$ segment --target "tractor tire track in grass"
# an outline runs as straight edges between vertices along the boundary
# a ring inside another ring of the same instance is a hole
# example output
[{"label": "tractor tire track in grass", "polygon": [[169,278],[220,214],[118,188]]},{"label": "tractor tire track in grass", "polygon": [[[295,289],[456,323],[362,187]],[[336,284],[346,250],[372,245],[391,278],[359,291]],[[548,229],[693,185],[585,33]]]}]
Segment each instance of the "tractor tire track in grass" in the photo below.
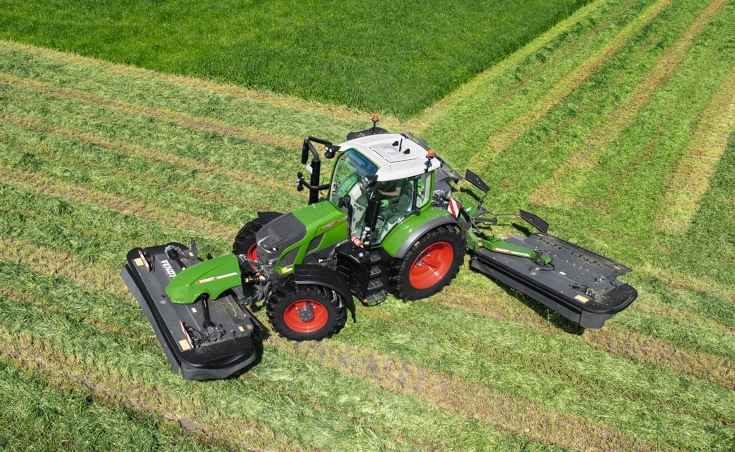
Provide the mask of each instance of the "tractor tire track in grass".
[{"label": "tractor tire track in grass", "polygon": [[[727,389],[665,371],[661,368],[637,364],[611,357],[604,353],[570,340],[545,338],[512,325],[488,322],[480,323],[484,332],[483,340],[454,318],[437,320],[435,315],[425,312],[405,318],[392,309],[389,319],[380,318],[381,325],[375,324],[373,310],[361,316],[361,322],[350,331],[342,333],[336,340],[358,345],[361,336],[377,351],[424,368],[447,373],[459,379],[480,384],[540,403],[547,407],[588,418],[594,422],[602,422],[623,432],[667,448],[704,448],[735,433],[732,393]],[[458,333],[447,333],[431,329],[427,324],[436,321],[444,325],[453,324]],[[665,424],[672,435],[661,438],[656,434]],[[525,352],[530,343],[534,344],[534,353]],[[497,342],[509,340],[515,344],[504,344]],[[697,431],[691,437],[682,433]]]},{"label": "tractor tire track in grass", "polygon": [[584,175],[596,166],[598,158],[621,132],[648,103],[652,94],[673,76],[704,26],[723,8],[727,1],[722,0],[709,3],[696,20],[659,60],[657,64],[641,83],[618,106],[608,117],[589,134],[583,145],[576,148],[554,173],[550,180],[540,186],[531,196],[531,201],[536,204],[548,207],[557,207],[570,204],[572,200],[564,197],[563,193],[581,185],[584,180]]},{"label": "tractor tire track in grass", "polygon": [[320,343],[295,343],[279,338],[274,338],[281,348],[302,359],[317,362],[326,367],[346,373],[361,380],[369,381],[387,391],[415,396],[448,411],[481,421],[505,431],[526,436],[537,441],[577,450],[587,450],[595,448],[614,450],[655,450],[655,447],[625,435],[607,426],[593,423],[587,419],[560,411],[552,411],[536,402],[455,378],[448,374],[433,371],[392,358],[373,349],[332,341],[327,345]]}]

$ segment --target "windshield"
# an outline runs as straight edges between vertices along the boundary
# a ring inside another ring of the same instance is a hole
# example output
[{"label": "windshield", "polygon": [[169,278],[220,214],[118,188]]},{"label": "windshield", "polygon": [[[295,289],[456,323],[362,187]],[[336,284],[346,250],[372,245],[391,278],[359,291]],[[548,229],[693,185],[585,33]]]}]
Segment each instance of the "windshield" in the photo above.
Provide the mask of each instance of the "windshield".
[{"label": "windshield", "polygon": [[329,200],[335,203],[346,212],[350,220],[350,230],[353,235],[361,230],[368,199],[366,181],[366,176],[374,176],[379,168],[372,162],[354,149],[350,149],[340,156],[336,164],[330,189]]}]

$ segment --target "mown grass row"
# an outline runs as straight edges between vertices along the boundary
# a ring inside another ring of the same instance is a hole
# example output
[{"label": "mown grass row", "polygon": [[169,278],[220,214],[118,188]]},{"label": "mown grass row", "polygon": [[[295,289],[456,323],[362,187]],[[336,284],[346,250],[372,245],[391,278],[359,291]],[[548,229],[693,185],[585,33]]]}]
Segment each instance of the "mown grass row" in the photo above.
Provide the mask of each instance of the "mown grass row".
[{"label": "mown grass row", "polygon": [[330,137],[344,135],[344,131],[363,126],[364,119],[340,120],[331,115],[300,108],[291,108],[227,93],[222,93],[205,87],[187,86],[180,83],[163,81],[158,77],[152,81],[135,72],[116,73],[93,65],[83,65],[53,56],[41,55],[20,49],[14,45],[0,46],[0,72],[24,79],[31,79],[40,86],[52,86],[63,92],[75,92],[79,95],[102,104],[108,103],[136,105],[139,111],[170,111],[225,122],[232,127],[254,127],[266,137],[271,136],[302,137],[310,135]]},{"label": "mown grass row", "polygon": [[487,141],[499,128],[509,123],[530,108],[568,74],[602,48],[621,30],[635,22],[641,12],[649,8],[659,9],[667,2],[637,1],[622,1],[602,2],[597,7],[562,30],[545,45],[516,64],[506,67],[504,72],[497,74],[475,89],[472,95],[447,108],[423,134],[438,149],[442,149],[459,166],[473,167],[470,162],[482,162],[485,169],[493,155],[484,152]]},{"label": "mown grass row", "polygon": [[[78,59],[2,45],[12,63],[0,69],[0,152],[4,174],[0,178],[0,274],[0,329],[3,363],[18,372],[41,375],[38,381],[70,399],[92,393],[94,405],[116,417],[129,408],[161,423],[185,421],[204,433],[200,445],[222,436],[224,448],[415,449],[566,448],[729,450],[735,434],[733,311],[727,264],[733,248],[731,237],[735,138],[733,134],[690,228],[684,236],[649,239],[655,213],[644,193],[632,193],[634,201],[648,207],[645,226],[628,227],[620,200],[603,200],[613,226],[600,227],[585,219],[569,227],[570,206],[547,207],[543,216],[592,248],[648,268],[627,277],[642,294],[635,304],[598,331],[582,331],[536,303],[465,269],[440,296],[407,305],[391,299],[374,309],[358,308],[358,321],[321,344],[294,344],[275,337],[265,339],[263,361],[233,381],[185,384],[171,372],[147,322],[117,276],[127,248],[195,237],[206,255],[229,252],[232,231],[257,209],[303,204],[303,194],[277,190],[279,178],[296,171],[298,154],[294,131],[327,113],[314,110],[258,141],[252,133],[271,127],[256,115],[246,119],[249,99],[217,91],[90,63],[76,70]],[[429,133],[484,131],[494,116],[465,122],[474,113],[499,111],[510,120],[531,109],[530,135],[554,148],[553,159],[527,181],[501,177],[510,196],[527,197],[604,122],[593,113],[612,115],[627,104],[633,108],[630,124],[647,114],[653,144],[668,155],[667,168],[675,168],[693,134],[678,129],[697,125],[732,68],[731,5],[715,2],[596,2],[579,21],[561,27],[561,34],[494,83],[472,88],[481,94],[446,110],[446,119],[461,111],[464,122],[436,122]],[[604,184],[633,192],[636,184],[662,184],[671,170],[648,171],[645,151],[629,151],[638,171]],[[325,137],[343,136],[347,114],[324,124]],[[680,118],[668,103],[691,92],[694,109],[682,109]],[[252,109],[288,121],[290,110],[262,104]],[[440,153],[454,162],[469,150],[458,147]],[[526,145],[522,134],[497,159]],[[645,93],[646,103],[625,103],[630,93]],[[252,197],[240,186],[248,182],[264,196]],[[632,128],[617,127],[612,134],[635,137]],[[677,130],[678,141],[660,137],[669,127]],[[166,219],[167,197],[178,201]],[[207,99],[212,108],[199,108],[197,96]],[[133,98],[126,94],[125,83],[135,84]],[[160,85],[164,95],[143,96]],[[589,200],[571,189],[569,199]],[[696,84],[695,66],[701,76],[709,83]],[[500,94],[495,105],[482,95]],[[505,103],[526,102],[520,109]],[[242,108],[228,117],[224,110]],[[591,206],[573,206],[582,213]]]},{"label": "mown grass row", "polygon": [[[498,382],[499,374],[506,376],[499,379],[499,385],[494,387],[505,392],[517,392],[518,397],[529,398],[537,398],[543,403],[555,406],[558,402],[555,397],[549,398],[547,394],[553,394],[556,390],[569,395],[569,391],[575,392],[580,391],[568,389],[570,384],[581,384],[583,388],[589,385],[590,392],[582,391],[581,397],[575,406],[582,416],[589,415],[583,407],[587,406],[591,403],[589,399],[596,400],[601,394],[615,398],[621,389],[619,380],[599,386],[599,376],[584,377],[576,365],[577,360],[590,360],[591,349],[583,349],[570,354],[574,347],[580,346],[572,341],[567,341],[567,346],[555,352],[545,349],[540,350],[550,354],[548,359],[531,358],[504,352],[499,353],[494,351],[485,358],[481,357],[489,351],[488,344],[471,338],[475,336],[486,337],[490,340],[494,348],[498,348],[497,339],[502,337],[533,344],[536,348],[541,344],[550,340],[554,343],[561,339],[557,338],[549,339],[547,335],[534,333],[521,328],[502,333],[485,329],[491,327],[496,328],[504,324],[485,324],[482,318],[458,314],[455,309],[442,309],[432,312],[430,305],[422,306],[416,303],[421,312],[415,312],[403,318],[395,312],[379,317],[379,325],[374,324],[366,320],[386,310],[367,310],[361,313],[360,323],[353,327],[367,335],[360,338],[360,342],[378,346],[385,353],[395,353],[396,344],[389,342],[378,345],[387,336],[398,334],[417,346],[424,347],[431,343],[436,343],[437,339],[426,335],[425,331],[441,331],[440,326],[446,324],[448,314],[454,315],[450,323],[455,326],[450,334],[450,342],[442,339],[432,348],[428,348],[428,355],[422,359],[433,364],[429,367],[441,372],[447,372],[450,367],[455,372],[468,372],[467,363],[486,363],[470,373],[470,378],[479,379],[480,384],[487,384],[488,380]],[[721,402],[722,394],[718,394],[717,400],[690,408],[699,413],[700,406],[708,407],[704,410],[717,418],[734,418],[730,415],[718,412],[718,407]],[[634,391],[634,398],[644,397],[637,387],[637,377],[632,376],[630,381],[623,384],[633,386],[624,391]],[[605,354],[598,354],[599,359],[605,359],[601,362],[592,362],[589,367],[590,371],[599,367],[610,367]],[[525,350],[529,347],[517,342],[513,342],[506,346],[508,350]],[[414,359],[416,349],[412,349],[399,355],[401,359],[408,360]],[[643,409],[649,422],[655,422],[658,417],[653,413],[648,413],[645,408],[638,406],[636,410]],[[482,334],[474,332],[470,326],[478,324],[480,320],[485,330]],[[538,380],[537,390],[529,392],[528,381]],[[445,348],[449,354],[435,357],[435,350]],[[661,382],[654,382],[655,391],[649,389],[643,391],[660,392]],[[632,409],[630,401],[616,400],[623,406]],[[447,361],[447,356],[451,356],[452,349],[461,356]],[[497,370],[505,368],[517,368],[519,364],[520,369],[513,372]],[[681,401],[675,398],[670,402],[674,406],[679,406]],[[337,338],[349,337],[348,328]],[[521,380],[525,383],[514,390],[510,389]],[[28,200],[24,199],[22,205],[29,206]],[[569,364],[563,365],[558,364],[559,359]],[[546,369],[538,375],[538,367]],[[623,429],[632,428],[632,425],[624,425]],[[423,324],[432,321],[437,323],[427,325]],[[114,246],[116,241],[107,239]],[[466,341],[470,341],[468,350]],[[658,422],[666,423],[666,419]],[[46,221],[52,221],[50,216]],[[111,272],[116,267],[110,267]],[[145,239],[144,235],[138,239]],[[482,368],[482,372],[475,371]],[[28,236],[29,241],[34,239]],[[497,369],[491,373],[492,368]],[[669,382],[668,386],[674,387]],[[87,224],[91,223],[87,218]],[[491,367],[485,367],[492,363]],[[543,374],[549,374],[543,378]],[[556,388],[553,392],[550,388]],[[359,343],[354,345],[360,347]],[[26,228],[32,230],[36,228]]]},{"label": "mown grass row", "polygon": [[[217,382],[219,397],[211,402],[214,407],[238,417],[237,409],[249,408],[245,395],[240,393],[244,385],[252,392],[257,388],[261,398],[271,394],[280,399],[287,393],[287,399],[270,407],[262,406],[258,408],[272,411],[258,418],[273,422],[285,412],[300,410],[307,418],[304,426],[299,418],[297,433],[304,436],[301,442],[319,441],[320,434],[307,424],[327,421],[317,429],[334,428],[336,420],[330,412],[334,409],[349,410],[355,423],[354,427],[343,424],[339,430],[362,429],[366,441],[387,444],[394,440],[391,435],[399,434],[417,447],[431,444],[433,432],[440,428],[444,431],[446,447],[476,449],[489,442],[514,447],[524,442],[520,437],[515,440],[496,430],[484,427],[478,422],[460,422],[430,406],[403,396],[377,393],[370,385],[329,370],[322,370],[313,364],[279,353],[277,349],[266,347],[267,354],[260,365],[238,381]],[[159,352],[157,342],[151,334],[137,333],[136,323],[116,316],[116,306],[100,302],[95,293],[81,290],[75,284],[59,278],[40,275],[23,266],[9,262],[1,262],[0,271],[11,284],[3,286],[0,291],[8,304],[2,308],[9,331],[18,330],[39,334],[36,327],[27,324],[29,311],[36,321],[44,321],[56,327],[39,336],[45,341],[56,343],[53,339],[65,334],[84,334],[85,339],[71,354],[77,358],[81,353],[83,361],[100,361],[99,355],[109,354],[111,348],[124,347],[112,368],[128,370],[117,378],[130,379],[132,383],[142,380],[161,379],[145,373],[166,363]],[[186,393],[199,395],[199,404],[206,400],[212,386],[200,385]],[[315,379],[325,383],[322,389],[309,386]],[[94,374],[87,377],[91,382],[101,378]],[[374,449],[358,442],[353,447]],[[141,326],[147,327],[144,317]],[[21,312],[27,314],[20,319]]]},{"label": "mown grass row", "polygon": [[[23,292],[13,296],[13,287],[2,287],[3,295],[17,300],[31,300],[34,305],[43,308],[45,313],[54,312],[68,319],[77,317],[99,329],[119,334],[120,328],[130,329],[127,319],[120,319],[109,314],[116,311],[113,305],[92,306],[98,301],[92,292],[81,290],[76,286],[58,278],[39,275],[22,266],[7,262],[2,265],[3,276],[21,291],[26,287],[34,287],[33,293]],[[314,388],[305,390],[315,403],[321,406],[326,404],[324,392],[339,400],[342,405],[349,402],[358,404],[359,410],[371,413],[375,410],[377,416],[391,416],[393,422],[398,415],[396,407],[386,406],[386,401],[390,396],[382,395],[375,402],[376,408],[371,408],[367,403],[368,396],[356,394],[354,383],[343,376],[338,378],[340,386],[345,386],[350,396],[346,401],[341,393],[334,394],[331,384],[314,394]],[[303,361],[297,359],[291,362],[281,364],[281,368],[277,369],[280,375],[274,376],[277,385],[282,391],[287,384],[284,380],[293,378],[294,369],[310,381],[319,376],[316,367],[306,364],[307,368],[303,369]],[[487,441],[498,435],[487,431],[475,422],[456,422],[449,419],[442,429],[447,430],[449,425],[465,425],[468,431],[449,431],[450,438],[455,438],[459,441],[466,441],[473,432],[480,434],[481,441]],[[125,336],[132,337],[137,341],[143,341],[142,348],[155,354],[157,347],[156,341],[149,332],[147,337],[127,331]],[[277,350],[266,346],[266,356],[261,364],[268,375],[277,371],[272,368],[272,357]],[[438,414],[428,419],[416,414],[417,419],[421,418],[423,423],[431,422],[431,419],[438,417],[441,424],[443,415]],[[264,389],[268,384],[257,379],[253,383]],[[465,443],[451,445],[451,447],[468,447]],[[433,426],[427,431],[435,431],[437,426]],[[414,419],[409,423],[413,425],[418,421]],[[366,393],[373,394],[374,389]],[[470,448],[476,448],[480,442]],[[150,363],[152,367],[158,363]]]},{"label": "mown grass row", "polygon": [[58,386],[68,386],[64,389],[55,387],[40,374],[25,368],[3,354],[0,359],[0,398],[5,408],[0,415],[0,447],[7,450],[43,451],[63,448],[74,450],[168,450],[194,451],[201,450],[227,450],[227,444],[217,444],[220,440],[208,437],[195,430],[185,430],[180,424],[142,411],[124,407],[111,407],[95,398],[93,392],[82,385],[73,385],[68,381]]}]

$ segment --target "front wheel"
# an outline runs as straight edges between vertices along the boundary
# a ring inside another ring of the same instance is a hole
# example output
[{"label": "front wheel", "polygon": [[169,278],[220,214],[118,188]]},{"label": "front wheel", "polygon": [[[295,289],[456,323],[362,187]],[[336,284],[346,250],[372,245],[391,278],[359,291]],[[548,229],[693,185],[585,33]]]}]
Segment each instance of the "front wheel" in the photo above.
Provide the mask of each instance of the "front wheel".
[{"label": "front wheel", "polygon": [[455,226],[440,226],[421,237],[411,248],[403,259],[399,260],[394,270],[394,291],[397,297],[406,300],[412,300],[426,298],[442,290],[456,276],[463,261],[465,248],[464,238],[460,229]]},{"label": "front wheel", "polygon": [[[256,218],[247,223],[241,228],[236,237],[233,244],[233,254],[238,256],[243,255],[250,261],[257,261],[257,249],[256,234],[262,227],[260,219]],[[254,266],[241,262],[240,266],[242,271],[246,274],[254,273]]]},{"label": "front wheel", "polygon": [[341,297],[335,292],[322,286],[312,285],[299,285],[292,281],[285,284],[273,293],[266,303],[266,310],[270,321],[275,330],[282,336],[295,341],[318,340],[329,337],[338,332],[344,327],[346,320],[346,309]]}]

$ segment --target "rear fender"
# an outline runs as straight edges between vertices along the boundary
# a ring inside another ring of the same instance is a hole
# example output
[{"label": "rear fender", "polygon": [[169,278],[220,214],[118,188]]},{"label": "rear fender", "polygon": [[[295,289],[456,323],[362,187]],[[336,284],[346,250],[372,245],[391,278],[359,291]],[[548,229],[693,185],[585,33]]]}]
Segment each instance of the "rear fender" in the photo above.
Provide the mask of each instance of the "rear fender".
[{"label": "rear fender", "polygon": [[420,215],[410,216],[396,227],[386,238],[383,243],[383,249],[397,259],[402,259],[408,252],[414,243],[421,237],[430,231],[440,226],[448,224],[458,224],[458,220],[453,217],[447,210],[434,208],[422,213]]},{"label": "rear fender", "polygon": [[354,322],[355,318],[355,304],[351,292],[349,284],[341,274],[336,271],[320,265],[312,264],[304,264],[302,265],[296,265],[294,269],[294,282],[298,284],[319,285],[337,292],[345,301],[347,307],[352,315]]}]

